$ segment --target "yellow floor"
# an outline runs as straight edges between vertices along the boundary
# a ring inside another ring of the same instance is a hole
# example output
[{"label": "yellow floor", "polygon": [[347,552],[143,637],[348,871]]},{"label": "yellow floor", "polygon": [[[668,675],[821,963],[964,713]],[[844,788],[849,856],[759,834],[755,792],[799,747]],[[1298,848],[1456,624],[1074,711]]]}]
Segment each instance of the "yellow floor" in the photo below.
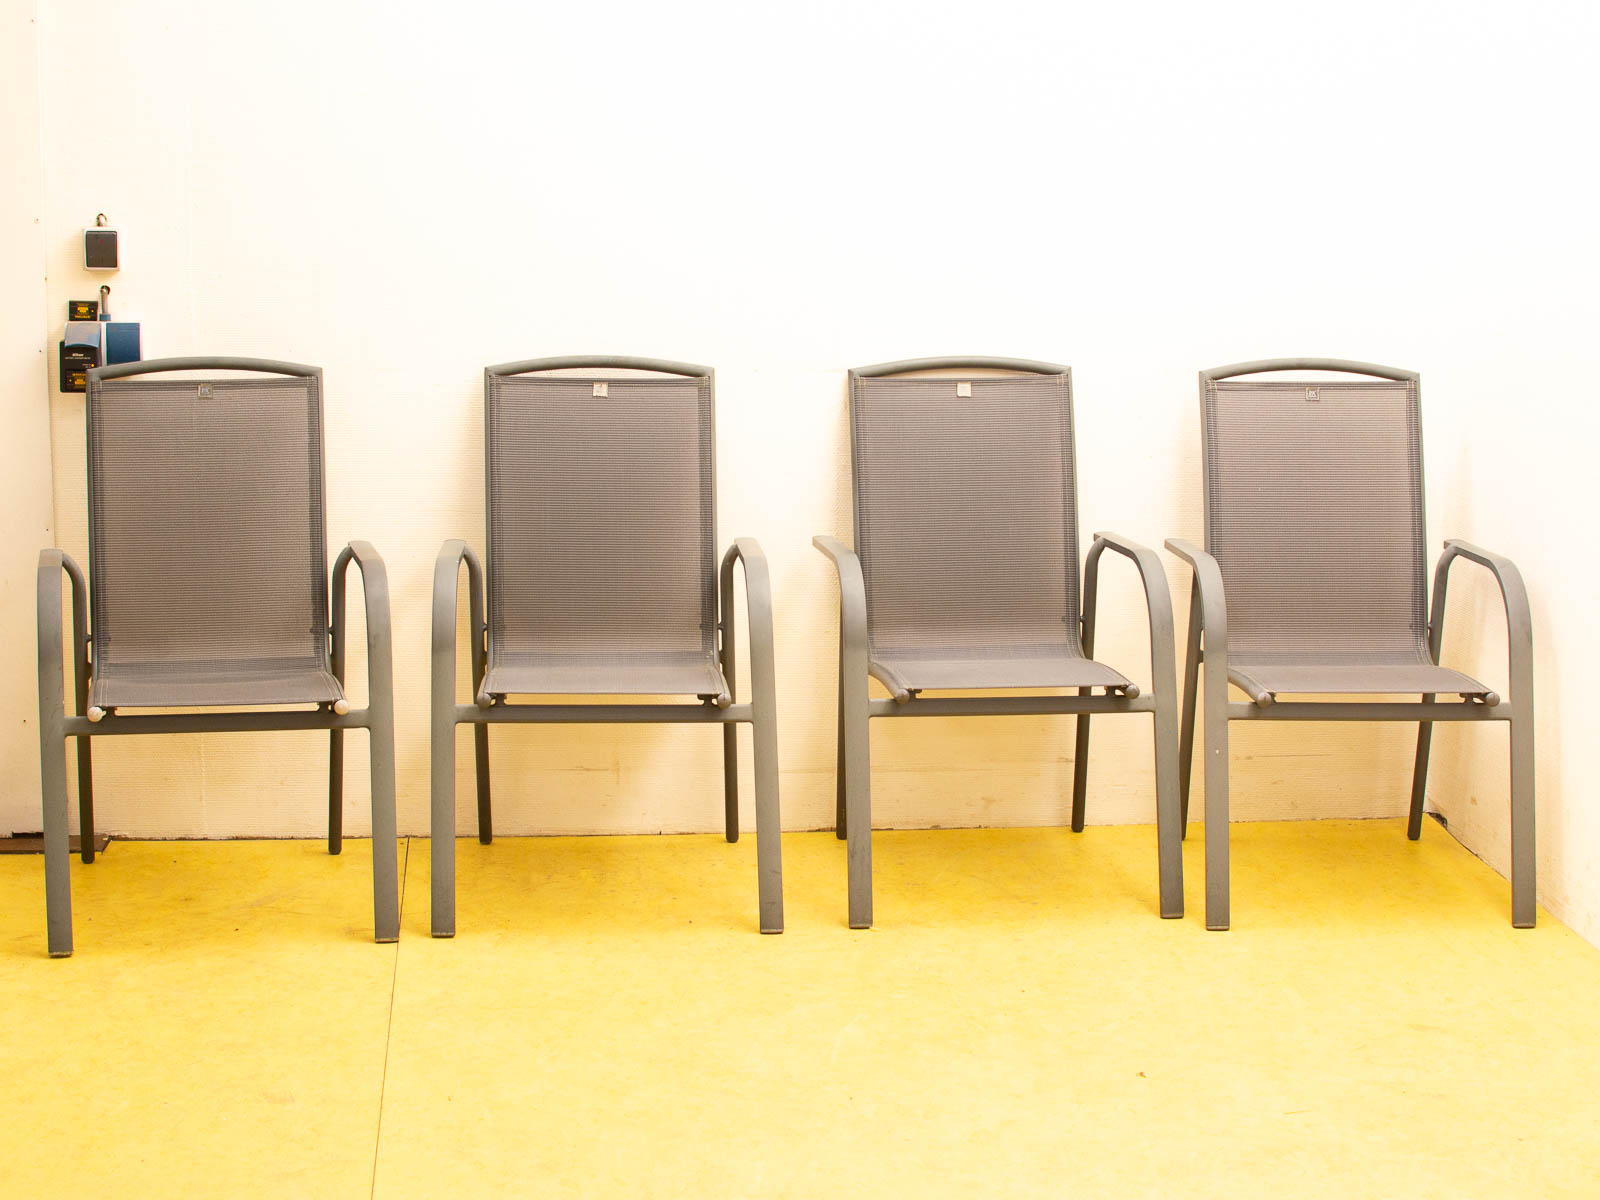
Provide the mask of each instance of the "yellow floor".
[{"label": "yellow floor", "polygon": [[119,843],[95,866],[73,865],[78,955],[58,962],[44,957],[41,860],[0,857],[0,1196],[682,1196],[1413,1197],[1600,1196],[1600,954],[1543,913],[1537,931],[1511,930],[1507,884],[1430,823],[1417,845],[1393,821],[1236,825],[1233,932],[1203,930],[1200,836],[1185,847],[1189,918],[1165,923],[1154,916],[1155,852],[1150,828],[897,832],[876,835],[878,929],[853,933],[844,927],[844,846],[825,833],[784,838],[788,933],[757,935],[753,838],[731,848],[716,837],[528,839],[460,843],[458,939],[427,938],[428,842],[403,846],[404,934],[399,947],[371,945],[366,842],[333,859],[310,842]]}]

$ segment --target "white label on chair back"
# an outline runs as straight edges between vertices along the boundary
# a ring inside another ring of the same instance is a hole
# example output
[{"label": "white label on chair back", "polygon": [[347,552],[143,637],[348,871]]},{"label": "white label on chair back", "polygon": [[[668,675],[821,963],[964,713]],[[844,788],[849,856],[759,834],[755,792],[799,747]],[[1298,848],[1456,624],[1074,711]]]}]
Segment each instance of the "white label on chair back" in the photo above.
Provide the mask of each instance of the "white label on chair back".
[{"label": "white label on chair back", "polygon": [[208,400],[213,398],[213,387],[211,383],[201,383],[197,385],[197,399]]},{"label": "white label on chair back", "polygon": [[972,395],[972,384],[969,382],[958,382],[956,385],[956,395],[960,398],[970,398]]},{"label": "white label on chair back", "polygon": [[1307,402],[1320,402],[1320,390],[1317,388],[1309,387],[1305,389],[1305,398]]},{"label": "white label on chair back", "polygon": [[608,397],[608,384],[605,382],[595,382],[593,385],[593,397],[598,398],[604,398]]}]

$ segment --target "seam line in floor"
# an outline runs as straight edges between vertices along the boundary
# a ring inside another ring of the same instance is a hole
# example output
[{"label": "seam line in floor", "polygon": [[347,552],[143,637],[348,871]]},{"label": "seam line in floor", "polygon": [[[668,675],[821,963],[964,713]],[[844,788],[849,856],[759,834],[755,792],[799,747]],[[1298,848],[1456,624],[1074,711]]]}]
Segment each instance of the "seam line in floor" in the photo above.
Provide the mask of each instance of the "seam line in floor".
[{"label": "seam line in floor", "polygon": [[[375,1197],[378,1166],[381,1146],[382,1125],[387,1077],[387,1068],[392,1037],[394,1004],[397,988],[398,962],[400,950],[400,940],[396,938],[394,969],[391,976],[391,986],[386,1026],[383,1067],[380,1083],[371,1183],[369,1198]],[[400,868],[400,877],[398,903],[400,919],[403,927],[405,889],[409,856],[410,837],[404,838],[404,846]]]}]

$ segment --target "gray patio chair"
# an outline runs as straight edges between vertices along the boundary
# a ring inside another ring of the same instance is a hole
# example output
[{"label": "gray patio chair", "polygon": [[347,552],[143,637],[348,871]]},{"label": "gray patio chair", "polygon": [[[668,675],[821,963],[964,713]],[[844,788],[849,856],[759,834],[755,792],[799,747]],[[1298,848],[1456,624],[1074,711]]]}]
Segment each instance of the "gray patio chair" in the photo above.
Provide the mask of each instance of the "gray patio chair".
[{"label": "gray patio chair", "polygon": [[[338,854],[341,842],[343,731],[366,728],[370,740],[375,936],[380,943],[398,940],[393,702],[388,588],[384,563],[368,542],[350,542],[332,567],[331,617],[326,544],[321,370],[296,364],[239,358],[172,358],[98,368],[88,373],[86,404],[88,457],[90,584],[72,558],[56,548],[41,552],[37,583],[41,762],[49,953],[60,958],[73,952],[64,740],[76,737],[82,860],[94,861],[90,736],[256,730],[330,730],[329,852]],[[368,645],[369,707],[352,712],[343,690],[346,571],[352,560],[363,573]],[[75,711],[64,712],[61,572],[71,580]],[[200,709],[314,704],[311,710],[136,713],[136,709]]]},{"label": "gray patio chair", "polygon": [[[455,727],[474,726],[479,840],[492,841],[488,725],[511,723],[696,723],[722,726],[726,840],[738,841],[737,722],[752,724],[760,930],[781,933],[783,920],[771,591],[767,562],[754,538],[735,538],[719,565],[715,556],[714,373],[707,367],[644,358],[579,356],[531,360],[488,367],[485,373],[487,620],[483,569],[463,540],[446,541],[435,564],[432,635],[432,934],[455,935]],[[752,700],[735,703],[734,563],[744,565],[752,663]],[[464,561],[469,581],[473,703],[456,703],[457,580]],[[512,703],[512,696],[576,695],[697,697],[698,703]]]},{"label": "gray patio chair", "polygon": [[[836,566],[840,585],[840,618],[836,834],[848,841],[849,925],[860,929],[872,926],[869,718],[969,715],[1077,714],[1072,829],[1084,828],[1090,715],[1141,712],[1154,716],[1160,912],[1164,918],[1183,914],[1176,747],[1177,717],[1172,611],[1166,576],[1156,553],[1111,533],[1097,533],[1086,558],[1081,610],[1070,368],[1001,358],[937,358],[881,364],[849,372],[855,531],[855,552],[828,536],[813,542]],[[1106,549],[1134,560],[1145,590],[1151,635],[1153,695],[1145,696],[1121,673],[1093,659],[1098,566]],[[923,697],[923,691],[1028,689],[1077,688],[1074,695]],[[889,699],[869,698],[869,674],[889,689]]]},{"label": "gray patio chair", "polygon": [[[1185,673],[1181,769],[1184,821],[1187,817],[1199,668],[1205,663],[1206,927],[1225,930],[1230,922],[1228,722],[1236,720],[1416,721],[1420,724],[1407,836],[1420,837],[1432,723],[1439,721],[1507,721],[1510,741],[1513,924],[1520,928],[1536,923],[1531,620],[1522,578],[1511,561],[1463,542],[1447,540],[1435,571],[1431,615],[1427,612],[1426,551],[1418,374],[1360,362],[1309,358],[1247,362],[1199,373],[1202,423],[1206,551],[1176,538],[1166,545],[1194,568]],[[1501,588],[1508,623],[1510,696],[1503,699],[1477,680],[1438,665],[1449,567],[1459,557],[1489,568]],[[1418,693],[1421,701],[1278,701],[1285,694],[1392,695]],[[1335,372],[1364,378],[1338,381],[1240,378],[1289,371]],[[1249,703],[1229,701],[1230,682],[1249,697]],[[1459,702],[1437,703],[1440,694],[1459,696]]]}]

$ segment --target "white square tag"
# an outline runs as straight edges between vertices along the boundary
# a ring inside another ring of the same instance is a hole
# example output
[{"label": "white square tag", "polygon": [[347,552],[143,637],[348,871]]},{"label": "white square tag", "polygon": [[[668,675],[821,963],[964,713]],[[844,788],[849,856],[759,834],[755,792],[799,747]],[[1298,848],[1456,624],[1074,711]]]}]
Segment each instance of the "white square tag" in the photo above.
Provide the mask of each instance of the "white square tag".
[{"label": "white square tag", "polygon": [[956,395],[960,398],[970,398],[972,395],[972,384],[969,382],[958,382],[956,385]]},{"label": "white square tag", "polygon": [[608,397],[608,384],[605,382],[595,382],[593,385],[593,396],[596,398],[604,398]]}]

